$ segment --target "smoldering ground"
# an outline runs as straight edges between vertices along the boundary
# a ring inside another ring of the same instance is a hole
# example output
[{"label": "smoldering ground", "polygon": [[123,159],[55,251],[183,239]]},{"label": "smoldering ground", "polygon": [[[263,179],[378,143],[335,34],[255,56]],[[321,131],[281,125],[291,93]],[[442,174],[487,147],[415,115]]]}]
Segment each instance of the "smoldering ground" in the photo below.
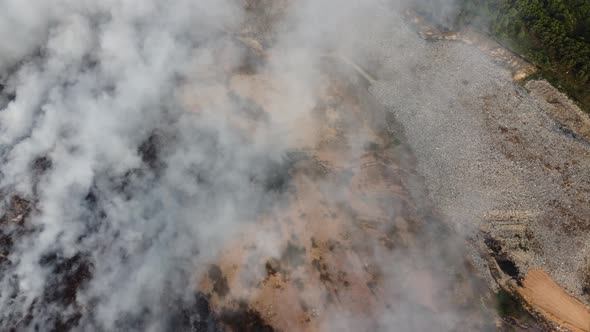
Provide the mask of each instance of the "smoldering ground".
[{"label": "smoldering ground", "polygon": [[[230,234],[237,220],[250,220],[264,197],[264,187],[251,179],[263,178],[266,165],[274,158],[266,148],[243,142],[239,135],[227,129],[213,110],[200,110],[200,115],[188,112],[174,95],[178,87],[195,79],[224,80],[223,71],[215,72],[217,52],[226,54],[224,66],[237,65],[241,55],[224,32],[240,22],[240,7],[229,2],[179,1],[167,4],[155,2],[73,2],[63,1],[47,7],[41,2],[7,4],[5,14],[16,21],[12,29],[39,32],[36,43],[18,45],[8,52],[3,65],[11,75],[5,78],[4,90],[16,94],[2,112],[2,182],[8,207],[12,196],[24,197],[32,207],[22,231],[6,229],[15,238],[4,268],[2,299],[3,326],[20,328],[37,326],[41,329],[74,325],[110,329],[127,326],[139,329],[162,329],[166,323],[167,301],[178,300],[191,285],[191,276],[196,263],[210,259],[219,243]],[[29,22],[24,14],[41,16]],[[10,61],[18,53],[19,61]]]},{"label": "smoldering ground", "polygon": [[[255,222],[260,213],[283,203],[288,180],[284,176],[292,148],[301,137],[298,121],[316,100],[318,55],[338,53],[365,63],[365,54],[355,48],[357,39],[386,26],[383,20],[400,16],[375,17],[381,10],[400,11],[406,4],[377,1],[308,1],[289,3],[276,17],[264,46],[272,56],[268,63],[254,64],[289,77],[283,87],[289,91],[284,99],[271,101],[281,112],[271,114],[264,129],[235,127],[233,115],[248,110],[250,117],[260,113],[250,101],[217,93],[216,87],[226,84],[233,72],[244,70],[244,63],[252,60],[250,49],[236,38],[251,15],[240,1],[178,0],[168,2],[107,0],[102,2],[61,0],[50,4],[42,1],[7,1],[2,4],[0,35],[9,42],[0,46],[1,94],[0,130],[1,186],[3,195],[2,244],[2,276],[0,286],[0,326],[18,330],[165,330],[171,328],[202,330],[222,329],[204,297],[195,294],[195,281],[241,228]],[[384,330],[421,330],[438,327],[446,331],[455,328],[462,311],[451,304],[443,314],[428,321],[420,321],[412,289],[395,294],[399,300],[392,311],[386,310],[376,324],[364,325],[354,313],[334,312],[324,329],[345,328],[341,323],[353,318],[363,328],[374,326]],[[455,240],[434,236],[436,228],[427,227],[423,240],[444,242],[426,250],[383,256],[385,279],[393,288],[400,277],[426,266],[460,260]],[[273,235],[260,234],[271,252],[279,245]],[[452,281],[442,277],[436,287],[447,288]],[[255,6],[273,6],[262,1]],[[363,146],[363,136],[355,146]]]}]

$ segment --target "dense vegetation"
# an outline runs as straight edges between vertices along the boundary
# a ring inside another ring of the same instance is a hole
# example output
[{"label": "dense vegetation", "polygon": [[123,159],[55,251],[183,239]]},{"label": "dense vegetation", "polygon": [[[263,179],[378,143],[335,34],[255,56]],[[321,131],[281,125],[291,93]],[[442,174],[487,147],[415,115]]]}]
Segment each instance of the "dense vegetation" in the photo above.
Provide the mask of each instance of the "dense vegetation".
[{"label": "dense vegetation", "polygon": [[590,112],[590,0],[459,0],[461,5],[455,23],[458,27],[469,25],[483,29],[505,45],[529,59],[541,68],[541,75],[568,93],[571,97],[579,102],[583,109]]}]

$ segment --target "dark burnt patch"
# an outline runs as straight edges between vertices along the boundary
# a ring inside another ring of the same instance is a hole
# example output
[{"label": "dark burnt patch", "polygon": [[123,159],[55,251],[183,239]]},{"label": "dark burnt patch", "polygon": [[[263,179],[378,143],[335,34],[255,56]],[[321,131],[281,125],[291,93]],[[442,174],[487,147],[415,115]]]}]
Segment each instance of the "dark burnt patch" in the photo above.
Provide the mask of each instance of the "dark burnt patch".
[{"label": "dark burnt patch", "polygon": [[339,271],[337,277],[338,278],[338,282],[346,288],[350,286],[350,282],[347,280],[348,276],[346,272],[342,271]]},{"label": "dark burnt patch", "polygon": [[584,295],[590,297],[590,259],[586,259],[585,265],[581,272],[582,286],[582,291]]},{"label": "dark burnt patch", "polygon": [[44,291],[44,300],[50,303],[60,303],[66,306],[72,304],[76,301],[76,295],[79,289],[83,287],[92,276],[94,268],[88,257],[79,253],[71,257],[66,258],[57,253],[51,253],[43,256],[39,262],[41,266],[48,268],[51,272],[52,276],[48,278],[48,282]]},{"label": "dark burnt patch", "polygon": [[6,209],[6,213],[0,219],[0,225],[4,226],[10,224],[15,225],[22,225],[32,210],[32,206],[31,202],[15,194],[10,200]]},{"label": "dark burnt patch", "polygon": [[44,174],[52,168],[53,164],[52,160],[47,156],[40,156],[33,161],[32,166],[32,170],[35,175],[42,175]]},{"label": "dark burnt patch", "polygon": [[557,122],[554,127],[554,130],[558,133],[564,136],[568,139],[573,140],[582,144],[589,146],[590,144],[586,139],[571,129],[567,127],[567,126]]},{"label": "dark burnt patch", "polygon": [[31,202],[15,194],[7,203],[5,214],[0,219],[0,267],[5,263],[9,262],[8,258],[13,248],[15,241],[23,235],[27,230],[25,225],[26,221],[32,210],[32,206]]},{"label": "dark burnt patch", "polygon": [[[81,312],[78,309],[71,313],[67,313],[60,309],[53,307],[47,307],[47,305],[35,299],[27,311],[24,315],[9,322],[5,325],[6,331],[40,331],[65,332],[75,330],[82,318]],[[36,309],[39,310],[40,306],[46,313],[46,314],[36,317],[35,313]]]},{"label": "dark burnt patch", "polygon": [[318,248],[318,244],[315,238],[313,237],[311,237],[311,244],[312,248]]},{"label": "dark burnt patch", "polygon": [[486,235],[485,239],[484,237],[484,242],[489,249],[496,255],[500,254],[502,250],[502,246],[500,242],[492,237],[488,235]]},{"label": "dark burnt patch", "polygon": [[248,306],[245,301],[240,301],[235,309],[231,309],[227,308],[222,310],[219,316],[220,322],[231,331],[250,332],[273,332],[276,330],[264,321],[259,312]]},{"label": "dark burnt patch", "polygon": [[68,317],[59,317],[55,320],[54,327],[49,331],[56,332],[70,331],[72,330],[76,327],[77,327],[79,322],[82,317],[82,314],[78,311]]},{"label": "dark burnt patch", "polygon": [[320,280],[324,283],[332,283],[332,278],[330,274],[328,265],[324,262],[322,258],[318,259],[316,259],[312,260],[312,266],[315,270],[319,272],[319,276]]},{"label": "dark burnt patch", "polygon": [[519,319],[528,316],[528,312],[526,310],[521,304],[513,295],[506,291],[501,289],[496,295],[496,301],[497,311],[502,318],[511,317]]},{"label": "dark burnt patch", "polygon": [[337,249],[341,247],[341,244],[337,241],[332,239],[328,239],[325,244],[327,249],[331,252],[333,252]]},{"label": "dark burnt patch", "polygon": [[261,183],[266,192],[275,193],[285,193],[290,189],[292,176],[296,171],[296,167],[299,163],[310,159],[308,155],[305,152],[293,150],[295,151],[290,151],[285,154],[280,161],[268,161],[259,174],[253,177],[253,181],[256,182]]},{"label": "dark burnt patch", "polygon": [[11,90],[3,84],[0,83],[0,109],[4,109],[8,104],[16,99],[17,95],[15,91]]},{"label": "dark burnt patch", "polygon": [[180,305],[175,305],[167,321],[166,331],[181,331],[204,332],[219,332],[223,331],[219,321],[219,317],[211,310],[209,299],[206,295],[200,292],[197,292],[192,300],[188,303]]},{"label": "dark burnt patch", "polygon": [[368,142],[364,144],[363,148],[365,152],[370,153],[375,153],[379,152],[382,148],[382,147],[379,143],[375,142]]},{"label": "dark burnt patch", "polygon": [[265,269],[267,273],[267,277],[273,276],[278,274],[282,272],[281,264],[280,263],[277,259],[273,258],[270,258],[265,264]]},{"label": "dark burnt patch", "polygon": [[498,259],[497,261],[499,266],[502,271],[513,278],[517,279],[519,277],[520,273],[519,269],[518,268],[514,262],[508,259]]},{"label": "dark burnt patch", "polygon": [[88,205],[88,207],[93,208],[94,208],[97,206],[98,200],[97,193],[96,195],[95,189],[91,189],[87,194],[84,199],[84,203]]},{"label": "dark burnt patch", "polygon": [[88,192],[86,196],[81,200],[81,206],[84,207],[84,211],[81,217],[80,216],[80,221],[83,222],[84,230],[78,238],[79,242],[87,238],[92,234],[96,233],[100,228],[104,221],[107,217],[107,213],[105,211],[100,198],[99,192],[96,186],[93,186]]},{"label": "dark burnt patch", "polygon": [[222,298],[226,296],[229,292],[229,288],[228,284],[227,279],[218,265],[213,265],[209,268],[208,275],[213,285],[213,292]]},{"label": "dark burnt patch", "polygon": [[8,257],[14,245],[14,243],[10,234],[6,234],[3,230],[0,230],[0,266],[4,265],[3,264],[3,263],[8,262]]},{"label": "dark burnt patch", "polygon": [[111,179],[110,188],[114,191],[121,194],[124,199],[129,200],[133,198],[135,193],[140,189],[138,187],[140,183],[147,181],[146,179],[148,172],[145,170],[140,168],[136,168],[127,171],[122,175]]},{"label": "dark burnt patch", "polygon": [[[77,328],[83,316],[81,309],[76,300],[76,296],[79,290],[83,288],[93,275],[93,265],[90,261],[89,256],[80,254],[70,257],[64,257],[61,253],[54,252],[42,256],[38,264],[48,270],[49,275],[46,279],[45,288],[41,297],[35,299],[24,314],[11,322],[7,322],[14,331],[26,330],[43,331],[71,331]],[[18,297],[18,279],[15,279],[16,286],[12,298]],[[38,316],[34,314],[40,310],[45,314]]]},{"label": "dark burnt patch", "polygon": [[264,180],[263,184],[265,191],[269,192],[280,193],[286,192],[289,187],[290,181],[292,176],[291,171],[293,164],[290,160],[285,159],[281,162],[271,162],[268,166],[264,174]]},{"label": "dark burnt patch", "polygon": [[496,261],[500,269],[507,275],[513,278],[520,284],[523,278],[518,267],[514,262],[504,250],[501,242],[487,233],[484,237],[484,242],[491,251],[493,257]]},{"label": "dark burnt patch", "polygon": [[296,267],[302,265],[305,261],[305,257],[306,251],[305,247],[295,245],[293,242],[289,241],[286,247],[281,256],[281,262],[283,262],[287,265],[292,267]]},{"label": "dark burnt patch", "polygon": [[163,145],[164,141],[163,135],[160,132],[156,131],[151,133],[147,139],[141,143],[138,149],[138,152],[144,164],[148,166],[148,168],[155,171],[161,169],[164,165],[161,159],[161,149]]}]

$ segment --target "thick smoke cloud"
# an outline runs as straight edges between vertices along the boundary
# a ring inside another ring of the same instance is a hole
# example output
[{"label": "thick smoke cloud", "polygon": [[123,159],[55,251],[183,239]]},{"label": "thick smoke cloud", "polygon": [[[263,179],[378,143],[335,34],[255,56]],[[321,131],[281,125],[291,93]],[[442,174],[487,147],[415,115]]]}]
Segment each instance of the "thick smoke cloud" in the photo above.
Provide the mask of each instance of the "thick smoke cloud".
[{"label": "thick smoke cloud", "polygon": [[[281,197],[268,189],[266,177],[299,137],[295,126],[303,108],[314,104],[318,57],[337,53],[364,63],[367,54],[356,49],[358,40],[386,25],[387,16],[375,20],[376,11],[405,8],[405,3],[376,1],[295,1],[278,25],[268,69],[291,74],[286,86],[292,98],[276,102],[283,112],[273,116],[268,127],[249,137],[231,125],[231,115],[248,106],[238,99],[216,99],[214,89],[207,88],[227,81],[231,72],[241,67],[249,52],[234,36],[246,18],[243,2],[226,0],[174,0],[34,1],[7,0],[1,4],[0,35],[5,42],[0,47],[0,67],[2,90],[0,118],[0,187],[4,194],[4,212],[15,194],[31,202],[26,232],[13,227],[10,234],[17,240],[7,259],[0,282],[0,326],[7,327],[60,326],[74,319],[82,329],[113,330],[165,330],[177,314],[176,302],[191,302],[195,279],[218,254],[225,242],[243,225],[255,220],[258,212],[279,202]],[[432,325],[452,329],[453,313],[444,313],[443,321],[409,322],[405,317],[416,308],[399,308],[394,315],[386,312],[382,325],[419,330]],[[78,293],[59,283],[64,279],[81,285]],[[346,313],[334,313],[335,323],[327,329],[337,329]],[[391,271],[392,285],[400,273]],[[445,2],[444,18],[451,13]]]},{"label": "thick smoke cloud", "polygon": [[[1,67],[11,74],[3,82],[6,91],[12,91],[16,97],[0,112],[2,157],[2,187],[7,192],[13,191],[36,203],[29,219],[33,229],[16,245],[9,258],[11,264],[2,280],[2,323],[9,327],[29,311],[33,316],[31,325],[51,326],[55,308],[49,307],[51,288],[64,287],[54,282],[54,265],[63,261],[81,265],[80,269],[94,276],[77,298],[85,314],[82,324],[110,330],[134,320],[143,322],[135,328],[160,330],[166,322],[166,293],[172,299],[186,293],[197,262],[204,263],[214,255],[222,237],[228,237],[237,223],[252,220],[252,207],[259,205],[263,187],[251,184],[251,178],[260,177],[268,156],[265,148],[246,143],[228,128],[221,114],[213,109],[188,110],[176,97],[178,87],[207,79],[223,80],[224,71],[215,67],[238,64],[241,54],[224,31],[231,30],[241,21],[241,7],[228,1],[102,1],[16,2],[3,3],[2,32],[4,39],[14,41],[3,46]],[[47,160],[46,170],[34,169],[39,157]],[[217,63],[219,53],[225,53],[224,63]],[[12,286],[18,290],[16,298],[8,291]]]}]

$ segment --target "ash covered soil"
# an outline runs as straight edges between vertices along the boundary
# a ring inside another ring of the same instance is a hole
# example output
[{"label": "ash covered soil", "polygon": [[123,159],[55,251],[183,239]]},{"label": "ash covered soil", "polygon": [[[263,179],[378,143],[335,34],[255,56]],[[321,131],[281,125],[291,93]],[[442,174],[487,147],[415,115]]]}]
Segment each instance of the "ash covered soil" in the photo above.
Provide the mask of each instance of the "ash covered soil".
[{"label": "ash covered soil", "polygon": [[[203,69],[197,65],[198,79],[180,78],[172,96],[181,113],[157,117],[162,124],[142,131],[141,139],[133,139],[139,165],[121,174],[97,175],[78,197],[67,196],[65,207],[83,206],[69,226],[83,224],[79,233],[68,234],[66,227],[48,237],[43,221],[47,185],[61,166],[56,153],[36,156],[27,164],[32,188],[20,191],[3,187],[3,216],[0,220],[0,266],[2,277],[0,326],[6,330],[51,330],[332,331],[447,331],[544,330],[522,307],[507,314],[496,294],[499,287],[522,297],[507,303],[541,312],[541,321],[583,331],[590,297],[590,150],[584,118],[568,100],[543,81],[531,81],[524,87],[514,82],[512,73],[476,48],[459,42],[423,40],[402,16],[389,9],[369,6],[362,31],[329,52],[313,53],[301,46],[275,47],[289,1],[245,1],[246,19],[235,31],[222,31]],[[281,61],[288,51],[296,54],[294,62],[313,60],[313,73],[301,73]],[[19,96],[5,89],[2,103],[9,104]],[[209,131],[208,125],[232,134],[220,138]],[[301,81],[314,87],[310,98]],[[39,252],[26,250],[38,240]],[[277,140],[270,148],[259,142]]]}]

